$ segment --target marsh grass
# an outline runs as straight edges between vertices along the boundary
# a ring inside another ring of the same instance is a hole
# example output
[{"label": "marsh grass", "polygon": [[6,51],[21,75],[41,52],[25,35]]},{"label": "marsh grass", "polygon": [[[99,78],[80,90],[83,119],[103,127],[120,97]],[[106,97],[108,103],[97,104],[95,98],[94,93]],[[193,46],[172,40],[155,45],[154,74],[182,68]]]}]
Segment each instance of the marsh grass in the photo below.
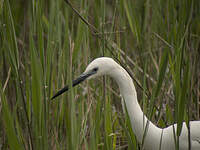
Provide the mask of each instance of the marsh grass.
[{"label": "marsh grass", "polygon": [[138,149],[143,148],[132,131],[130,122],[127,113],[122,111],[121,100],[118,88],[115,82],[106,77],[99,78],[94,82],[85,82],[51,102],[50,97],[59,89],[67,84],[71,85],[72,80],[82,72],[90,61],[97,57],[104,56],[113,57],[127,69],[134,80],[138,95],[139,102],[146,115],[159,127],[165,127],[173,123],[178,123],[177,131],[175,138],[177,150],[179,146],[178,142],[183,120],[189,125],[189,120],[199,120],[200,66],[199,58],[200,26],[200,4],[199,0],[187,1],[158,1],[140,0],[130,1],[126,0],[106,1],[73,1],[72,4],[62,0],[54,1],[10,1],[0,1],[0,101],[0,149],[43,149],[86,149],[90,150],[101,149]]}]

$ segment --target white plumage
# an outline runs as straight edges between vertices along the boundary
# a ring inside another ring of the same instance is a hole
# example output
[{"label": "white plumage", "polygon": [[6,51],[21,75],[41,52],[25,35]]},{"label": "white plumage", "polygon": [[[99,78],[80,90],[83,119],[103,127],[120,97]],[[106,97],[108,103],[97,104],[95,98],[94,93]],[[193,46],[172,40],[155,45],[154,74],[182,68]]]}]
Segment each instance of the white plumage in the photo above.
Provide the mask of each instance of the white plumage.
[{"label": "white plumage", "polygon": [[[77,80],[73,82],[73,86],[81,82],[86,79],[90,79],[99,76],[103,75],[107,75],[113,78],[117,83],[119,87],[122,96],[125,102],[127,109],[131,122],[133,131],[136,136],[138,141],[142,143],[143,136],[146,123],[149,123],[147,134],[144,141],[144,145],[143,145],[146,150],[175,150],[175,144],[173,128],[175,129],[175,135],[176,133],[176,124],[170,126],[166,128],[160,128],[155,125],[150,121],[147,118],[143,112],[137,100],[137,94],[132,80],[126,70],[117,63],[111,58],[106,57],[102,57],[94,60],[90,63],[83,74]],[[200,121],[190,121],[190,132],[191,146],[191,150],[200,150]],[[188,135],[188,130],[185,123],[183,123],[181,134],[179,138],[179,150],[189,150],[188,143],[189,140]],[[55,97],[61,94],[69,88],[67,88],[55,96]]]}]

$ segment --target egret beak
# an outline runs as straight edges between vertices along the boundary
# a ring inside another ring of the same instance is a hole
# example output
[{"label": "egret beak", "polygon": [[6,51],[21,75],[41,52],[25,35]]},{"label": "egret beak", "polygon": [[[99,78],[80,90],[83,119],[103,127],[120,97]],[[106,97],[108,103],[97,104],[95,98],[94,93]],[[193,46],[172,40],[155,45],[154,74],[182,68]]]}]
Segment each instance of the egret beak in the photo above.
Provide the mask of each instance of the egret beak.
[{"label": "egret beak", "polygon": [[[72,88],[73,87],[77,85],[85,80],[89,77],[97,72],[97,70],[91,70],[87,72],[80,75],[77,79],[73,80],[72,84]],[[66,86],[57,92],[51,99],[52,100],[58,96],[64,93],[64,92],[69,90],[69,86],[67,84]]]}]

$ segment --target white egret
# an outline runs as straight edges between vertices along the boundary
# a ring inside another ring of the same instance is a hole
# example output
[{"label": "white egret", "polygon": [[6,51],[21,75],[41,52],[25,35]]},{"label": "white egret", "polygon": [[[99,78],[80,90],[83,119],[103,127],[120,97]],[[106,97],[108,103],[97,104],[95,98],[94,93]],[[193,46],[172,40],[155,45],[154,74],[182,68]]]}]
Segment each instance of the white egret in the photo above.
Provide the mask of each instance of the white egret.
[{"label": "white egret", "polygon": [[[99,76],[103,75],[107,75],[113,78],[117,83],[119,87],[122,96],[125,102],[132,126],[132,129],[138,141],[142,143],[143,138],[145,131],[145,126],[148,121],[148,129],[146,135],[144,139],[143,144],[145,150],[175,150],[175,142],[174,138],[176,133],[176,129],[177,125],[175,124],[165,128],[160,128],[155,125],[150,121],[147,118],[143,112],[137,100],[137,96],[136,92],[135,87],[131,78],[125,69],[122,67],[111,58],[106,57],[102,57],[94,60],[89,64],[83,74],[80,75],[77,79],[72,82],[73,86],[74,86],[87,79],[90,79]],[[183,123],[181,134],[179,138],[179,150],[189,150],[189,139],[191,144],[191,150],[200,150],[200,121],[190,121],[190,138],[189,138],[188,129],[185,123]],[[55,94],[52,98],[53,99],[68,90],[68,85]]]}]

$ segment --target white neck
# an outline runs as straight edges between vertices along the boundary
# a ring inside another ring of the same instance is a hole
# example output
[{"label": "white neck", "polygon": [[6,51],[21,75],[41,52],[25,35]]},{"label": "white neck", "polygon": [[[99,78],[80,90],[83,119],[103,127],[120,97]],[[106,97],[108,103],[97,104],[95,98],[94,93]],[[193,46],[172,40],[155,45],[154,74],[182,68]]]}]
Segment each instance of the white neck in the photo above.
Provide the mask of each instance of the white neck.
[{"label": "white neck", "polygon": [[[147,118],[144,114],[137,100],[137,94],[135,88],[135,87],[131,78],[124,68],[118,65],[115,70],[111,71],[113,72],[109,75],[114,78],[118,84],[119,88],[120,88],[120,92],[122,95],[125,102],[128,113],[132,126],[133,131],[135,134],[139,142],[142,143],[143,135],[145,130],[145,126],[147,122],[148,119]],[[162,129],[161,129],[156,126],[150,121],[149,122],[148,131],[146,136],[145,139],[144,145],[145,147],[149,146],[149,149],[154,149],[152,148],[158,149],[157,145],[158,146],[159,146]],[[152,144],[152,141],[155,141],[153,142],[158,144]]]}]

